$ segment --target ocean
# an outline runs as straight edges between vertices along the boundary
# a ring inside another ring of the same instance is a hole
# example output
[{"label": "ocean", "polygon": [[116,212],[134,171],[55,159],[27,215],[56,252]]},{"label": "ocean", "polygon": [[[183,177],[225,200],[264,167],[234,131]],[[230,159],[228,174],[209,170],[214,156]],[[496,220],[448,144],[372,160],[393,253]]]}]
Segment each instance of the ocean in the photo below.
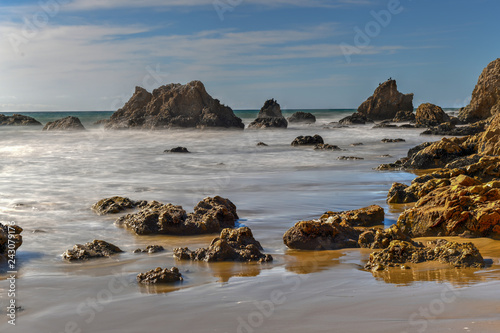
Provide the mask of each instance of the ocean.
[{"label": "ocean", "polygon": [[[439,136],[420,136],[421,129],[372,128],[373,124],[336,128],[328,126],[355,110],[300,110],[314,113],[318,119],[315,124],[291,124],[287,130],[204,130],[182,129],[159,131],[107,131],[92,123],[109,117],[113,112],[18,112],[33,117],[43,123],[70,115],[78,116],[88,130],[80,132],[45,132],[39,127],[0,127],[0,223],[12,221],[24,228],[22,246],[17,253],[18,328],[0,319],[0,332],[141,332],[145,330],[168,332],[279,332],[344,332],[348,331],[393,332],[419,328],[409,320],[395,321],[390,318],[409,318],[421,306],[428,306],[445,287],[460,292],[463,297],[435,316],[434,328],[463,327],[477,311],[458,310],[466,300],[483,305],[495,298],[487,291],[498,286],[498,264],[480,272],[445,269],[376,277],[361,269],[369,254],[366,250],[352,249],[320,252],[289,251],[281,241],[285,231],[299,221],[317,218],[324,212],[356,209],[374,204],[382,206],[386,213],[385,226],[393,224],[405,206],[387,206],[385,199],[393,182],[410,183],[416,175],[402,171],[383,172],[374,170],[379,164],[392,162],[406,155],[409,148],[426,141],[437,141]],[[196,263],[175,261],[171,254],[174,247],[205,248],[215,236],[138,236],[113,224],[116,216],[98,216],[89,209],[98,200],[116,195],[138,200],[153,200],[180,205],[188,212],[204,197],[218,195],[231,200],[237,207],[241,225],[250,227],[255,237],[276,260],[270,264],[238,263]],[[63,262],[61,255],[66,249],[100,238],[118,246],[126,252],[107,259],[78,263]],[[177,266],[185,278],[183,283],[165,287],[144,287],[136,284],[135,276],[150,269]],[[326,143],[337,145],[344,151],[315,151],[310,147],[290,147],[296,136],[320,134]],[[4,316],[8,301],[8,275],[4,267],[0,284],[0,315]],[[153,244],[162,245],[168,251],[155,254],[133,254],[133,250]],[[234,111],[248,126],[259,110]],[[187,147],[191,154],[165,154],[164,150],[179,146]],[[451,324],[445,318],[452,307],[459,319]],[[380,143],[383,138],[404,138],[402,143]],[[358,156],[363,160],[338,160],[339,156]],[[383,296],[389,304],[377,308]],[[299,110],[284,110],[285,117]],[[268,147],[256,147],[257,142],[265,142]]]}]

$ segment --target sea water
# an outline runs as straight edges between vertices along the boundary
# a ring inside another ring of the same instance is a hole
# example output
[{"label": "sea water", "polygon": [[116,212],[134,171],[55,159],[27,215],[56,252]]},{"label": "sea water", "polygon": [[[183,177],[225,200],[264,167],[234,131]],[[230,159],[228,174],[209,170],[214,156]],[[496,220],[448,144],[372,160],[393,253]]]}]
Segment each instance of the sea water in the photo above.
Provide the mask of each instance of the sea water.
[{"label": "sea water", "polygon": [[[320,260],[320,269],[308,270],[302,253],[288,250],[281,239],[285,231],[299,221],[317,218],[324,212],[356,209],[373,204],[381,205],[386,211],[385,226],[395,223],[402,208],[389,207],[385,201],[392,182],[410,183],[416,175],[401,171],[381,172],[373,169],[407,155],[408,149],[425,141],[435,141],[440,137],[420,135],[421,129],[373,128],[373,124],[336,128],[329,125],[355,110],[305,110],[314,113],[318,120],[313,124],[289,124],[289,129],[259,130],[211,130],[179,129],[156,131],[108,131],[92,123],[109,117],[111,112],[59,112],[25,113],[44,123],[70,115],[79,116],[87,130],[72,132],[47,132],[38,127],[0,127],[0,223],[14,222],[23,228],[23,246],[17,251],[19,300],[22,311],[18,315],[27,332],[37,327],[37,332],[62,332],[74,323],[81,332],[136,332],[141,322],[147,327],[149,314],[155,317],[152,328],[165,332],[206,330],[216,332],[244,330],[237,316],[244,318],[254,307],[252,300],[255,295],[266,300],[268,288],[289,290],[296,283],[286,284],[282,278],[305,272],[305,276],[323,271],[339,276],[337,283],[348,283],[351,289],[361,287],[355,280],[370,284],[376,283],[370,273],[359,270],[368,255],[361,250],[336,252]],[[188,246],[192,249],[208,246],[215,234],[187,237],[171,236],[138,236],[114,225],[115,216],[98,216],[89,208],[99,199],[114,196],[124,196],[134,200],[153,200],[180,205],[188,212],[204,197],[217,195],[230,199],[238,208],[239,224],[250,227],[255,237],[276,260],[271,264],[205,263],[177,262],[172,257],[172,248]],[[62,260],[61,254],[74,245],[88,242],[99,238],[119,246],[125,253],[110,258],[80,263],[69,263]],[[139,287],[134,281],[136,274],[158,267],[169,267],[178,266],[185,279],[184,283],[169,287]],[[289,144],[298,136],[320,134],[327,143],[339,146],[342,151],[316,151],[309,147],[293,147]],[[153,244],[162,245],[167,251],[155,255],[133,254],[134,249]],[[256,116],[257,109],[234,112],[248,125]],[[223,312],[227,305],[242,302],[247,306],[227,317]],[[189,321],[188,311],[198,311],[200,317],[207,322],[206,327]],[[2,308],[8,305],[7,284],[0,284],[0,299]],[[187,147],[191,154],[172,154],[163,152],[177,146]],[[312,290],[301,276],[297,283],[302,283],[304,291],[321,293],[321,288]],[[381,143],[383,138],[404,138],[404,143]],[[257,292],[259,281],[267,281],[270,287]],[[361,160],[338,160],[339,156],[357,156]],[[160,295],[176,295],[175,304]],[[171,325],[171,330],[161,328],[163,323]],[[257,146],[257,142],[265,142],[268,146]],[[300,307],[286,306],[300,312]],[[10,326],[0,326],[3,333]],[[216,324],[224,321],[223,330]],[[288,117],[294,111],[283,112]],[[326,302],[320,296],[317,302]]]}]

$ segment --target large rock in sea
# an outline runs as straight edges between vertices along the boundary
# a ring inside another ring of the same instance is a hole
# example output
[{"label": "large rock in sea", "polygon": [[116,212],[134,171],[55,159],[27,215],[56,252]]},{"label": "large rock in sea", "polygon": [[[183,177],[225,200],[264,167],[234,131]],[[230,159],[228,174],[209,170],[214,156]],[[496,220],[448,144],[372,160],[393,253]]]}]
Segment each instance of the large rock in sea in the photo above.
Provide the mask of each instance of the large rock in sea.
[{"label": "large rock in sea", "polygon": [[269,262],[273,260],[272,256],[261,252],[263,249],[260,243],[254,238],[250,228],[246,227],[242,227],[237,229],[223,229],[219,237],[214,238],[208,248],[202,248],[192,251],[187,248],[178,248],[174,249],[174,258],[181,260],[190,260],[211,262],[224,261],[248,261]]},{"label": "large rock in sea", "polygon": [[236,206],[229,200],[217,196],[206,198],[198,203],[194,208],[194,212],[189,214],[180,206],[170,204],[164,204],[154,201],[148,203],[140,206],[140,211],[136,213],[126,215],[118,219],[114,224],[130,229],[139,235],[158,234],[183,235],[188,235],[212,233],[218,232],[224,228],[233,228],[238,218],[236,211]]},{"label": "large rock in sea", "polygon": [[311,145],[315,146],[319,144],[324,144],[324,140],[323,139],[320,135],[316,134],[313,136],[299,136],[294,139],[291,144],[291,146],[311,146]]},{"label": "large rock in sea", "polygon": [[483,71],[479,78],[474,90],[472,94],[472,98],[470,104],[459,111],[459,119],[464,122],[476,122],[474,121],[485,119],[500,112],[500,57],[490,63]]},{"label": "large rock in sea", "polygon": [[105,128],[110,129],[163,129],[179,127],[190,128],[232,128],[243,129],[244,126],[240,118],[236,117],[231,108],[222,104],[217,99],[213,99],[206,91],[202,81],[193,81],[185,85],[177,84],[170,84],[159,87],[150,93],[143,88],[137,87],[131,99],[120,109],[113,114],[109,121],[105,123]]},{"label": "large rock in sea", "polygon": [[48,131],[69,130],[67,131],[74,130],[85,130],[85,129],[78,117],[70,116],[69,116],[52,122],[48,122],[43,128],[44,131]]},{"label": "large rock in sea", "polygon": [[261,109],[257,117],[253,122],[249,124],[248,128],[287,128],[288,123],[284,116],[282,115],[280,105],[273,99],[266,101],[264,105]]},{"label": "large rock in sea", "polygon": [[397,89],[397,85],[395,80],[389,79],[377,87],[373,95],[359,106],[357,112],[363,114],[373,120],[378,120],[393,119],[399,111],[413,111],[413,94],[402,94]]},{"label": "large rock in sea", "polygon": [[430,103],[425,103],[420,105],[417,109],[415,119],[417,127],[428,127],[437,126],[443,123],[450,122],[450,117],[443,111],[441,107],[435,105]]},{"label": "large rock in sea", "polygon": [[293,123],[314,123],[316,122],[316,118],[313,114],[306,112],[299,111],[294,113],[288,118],[288,122]]},{"label": "large rock in sea", "polygon": [[11,116],[6,116],[2,114],[0,114],[0,126],[33,126],[33,125],[37,126],[41,126],[42,124],[35,119],[31,117],[18,114],[14,114]]}]

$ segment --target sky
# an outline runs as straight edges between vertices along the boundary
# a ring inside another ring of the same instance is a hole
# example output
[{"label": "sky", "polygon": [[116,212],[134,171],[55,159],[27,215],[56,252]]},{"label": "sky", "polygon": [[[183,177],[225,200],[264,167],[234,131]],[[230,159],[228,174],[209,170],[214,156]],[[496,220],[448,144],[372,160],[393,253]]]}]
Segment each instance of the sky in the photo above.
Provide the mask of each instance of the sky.
[{"label": "sky", "polygon": [[164,84],[202,80],[209,94],[235,109],[259,109],[268,98],[276,98],[283,109],[356,108],[373,93],[378,84],[391,77],[397,80],[398,88],[402,93],[415,93],[414,106],[429,102],[444,107],[461,107],[467,104],[481,71],[487,64],[500,56],[500,0],[203,0],[0,0],[0,111],[113,111],[123,106],[138,85],[150,91]]}]

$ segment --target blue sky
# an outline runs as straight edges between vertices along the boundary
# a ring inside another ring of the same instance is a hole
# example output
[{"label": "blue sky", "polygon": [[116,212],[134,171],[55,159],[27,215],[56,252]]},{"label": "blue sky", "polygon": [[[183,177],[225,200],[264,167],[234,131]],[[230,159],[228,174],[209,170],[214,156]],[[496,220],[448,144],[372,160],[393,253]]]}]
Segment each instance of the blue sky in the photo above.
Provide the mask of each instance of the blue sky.
[{"label": "blue sky", "polygon": [[[414,105],[429,102],[445,107],[458,107],[466,105],[479,75],[488,62],[500,57],[500,22],[498,18],[500,4],[499,0],[312,0],[141,0],[0,0],[0,111],[69,110],[116,110],[126,102],[137,85],[150,90],[170,82],[183,83],[201,79],[211,95],[234,109],[260,108],[267,98],[276,98],[283,108],[356,108],[370,95],[379,83],[391,77],[396,79],[400,91],[415,94]],[[373,13],[380,14],[378,22]]]}]

